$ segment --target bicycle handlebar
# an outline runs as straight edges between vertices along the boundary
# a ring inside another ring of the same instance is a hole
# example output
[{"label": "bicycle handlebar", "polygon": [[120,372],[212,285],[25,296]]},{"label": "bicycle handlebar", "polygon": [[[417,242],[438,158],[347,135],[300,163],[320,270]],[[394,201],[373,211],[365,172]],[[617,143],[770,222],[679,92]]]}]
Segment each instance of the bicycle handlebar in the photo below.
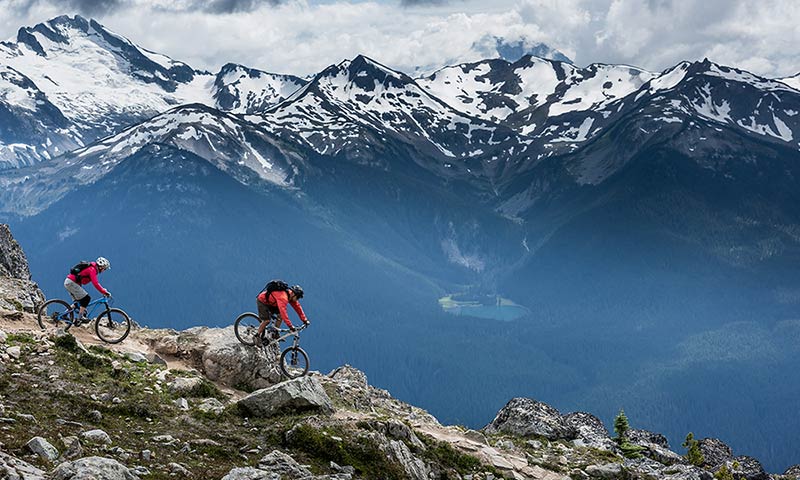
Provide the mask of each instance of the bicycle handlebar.
[{"label": "bicycle handlebar", "polygon": [[[303,325],[299,327],[294,329],[294,332],[297,333],[303,330],[309,326],[309,324],[303,324]],[[289,329],[288,329],[279,329],[278,331],[281,333],[289,333],[293,331]]]}]

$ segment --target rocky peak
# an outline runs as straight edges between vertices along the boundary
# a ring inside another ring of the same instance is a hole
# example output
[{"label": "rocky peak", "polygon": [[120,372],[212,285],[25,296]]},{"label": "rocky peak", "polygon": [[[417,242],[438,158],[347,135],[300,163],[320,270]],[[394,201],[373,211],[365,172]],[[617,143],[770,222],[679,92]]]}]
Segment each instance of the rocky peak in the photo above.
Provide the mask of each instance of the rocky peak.
[{"label": "rocky peak", "polygon": [[24,280],[31,280],[31,276],[26,256],[19,244],[14,238],[7,224],[0,224],[0,276],[9,277]]},{"label": "rocky peak", "polygon": [[13,236],[8,225],[0,223],[0,309],[16,311],[24,311],[33,312],[37,306],[44,301],[44,296],[37,284],[32,281],[27,259],[24,252]]}]

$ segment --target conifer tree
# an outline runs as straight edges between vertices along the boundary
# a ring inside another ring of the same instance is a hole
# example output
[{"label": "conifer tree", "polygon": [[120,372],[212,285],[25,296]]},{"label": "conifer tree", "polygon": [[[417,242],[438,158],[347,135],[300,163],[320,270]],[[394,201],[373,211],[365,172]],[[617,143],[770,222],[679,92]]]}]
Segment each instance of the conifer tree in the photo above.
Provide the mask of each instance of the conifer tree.
[{"label": "conifer tree", "polygon": [[697,466],[701,466],[705,461],[704,457],[700,449],[699,445],[699,441],[695,439],[692,432],[688,433],[682,446],[687,449],[686,457],[690,464]]}]

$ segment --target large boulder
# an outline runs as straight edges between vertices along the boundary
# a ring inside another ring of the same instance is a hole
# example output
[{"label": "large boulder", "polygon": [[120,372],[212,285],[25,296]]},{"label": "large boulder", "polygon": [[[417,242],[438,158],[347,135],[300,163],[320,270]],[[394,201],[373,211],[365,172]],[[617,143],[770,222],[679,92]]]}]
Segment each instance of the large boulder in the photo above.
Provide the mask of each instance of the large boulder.
[{"label": "large boulder", "polygon": [[732,449],[720,440],[715,438],[704,438],[699,441],[699,447],[704,459],[704,466],[715,469],[728,461],[733,459]]},{"label": "large boulder", "polygon": [[35,312],[37,306],[44,302],[44,296],[37,284],[32,281],[26,257],[22,249],[13,237],[7,224],[0,224],[0,309],[18,311]]},{"label": "large boulder", "polygon": [[151,330],[140,332],[140,337],[159,353],[177,356],[188,361],[191,365],[204,373],[209,379],[231,387],[246,390],[257,390],[277,383],[282,379],[277,360],[280,354],[277,344],[273,344],[267,349],[245,346],[238,341],[232,327],[221,328],[196,327],[177,332],[173,330]]},{"label": "large boulder", "polygon": [[239,468],[234,468],[221,479],[223,480],[280,480],[281,476],[278,474],[251,467],[243,467]]},{"label": "large boulder", "polygon": [[51,473],[51,480],[93,480],[97,479],[110,480],[140,480],[140,478],[125,466],[113,459],[93,456],[95,457],[86,457],[75,461],[62,463]]},{"label": "large boulder", "polygon": [[51,462],[57,459],[59,455],[59,453],[57,449],[45,439],[37,436],[30,439],[26,445],[31,451],[43,459]]},{"label": "large boulder", "polygon": [[41,480],[45,480],[45,472],[19,459],[0,451],[0,479]]},{"label": "large boulder", "polygon": [[584,446],[606,450],[613,450],[616,445],[612,439],[603,423],[594,415],[584,412],[574,412],[563,416],[565,423],[570,427],[575,429],[577,433],[577,440]]},{"label": "large boulder", "polygon": [[368,383],[366,374],[359,370],[347,364],[339,367],[328,374],[328,377],[340,383],[344,383],[354,387],[362,388],[366,389],[368,387]]},{"label": "large boulder", "polygon": [[332,402],[326,393],[321,384],[315,377],[305,376],[296,379],[290,380],[274,386],[256,391],[238,401],[238,405],[246,413],[256,417],[267,417],[285,413],[295,412],[314,411],[324,413],[332,413],[334,410]]},{"label": "large boulder", "polygon": [[540,436],[552,440],[562,439],[571,440],[577,438],[577,429],[570,426],[556,409],[544,403],[528,398],[514,398],[505,405],[498,413],[492,422],[483,429],[488,433],[507,433],[520,436]]}]

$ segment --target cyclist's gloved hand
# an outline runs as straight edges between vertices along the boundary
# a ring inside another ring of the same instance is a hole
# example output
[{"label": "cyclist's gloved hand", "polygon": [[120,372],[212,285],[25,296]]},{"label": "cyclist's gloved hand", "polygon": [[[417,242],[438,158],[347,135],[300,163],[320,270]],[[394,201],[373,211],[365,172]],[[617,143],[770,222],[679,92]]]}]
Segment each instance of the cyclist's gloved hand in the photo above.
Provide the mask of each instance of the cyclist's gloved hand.
[{"label": "cyclist's gloved hand", "polygon": [[110,291],[105,291],[107,292],[103,295],[106,297],[110,297],[112,296]]},{"label": "cyclist's gloved hand", "polygon": [[307,319],[303,321],[304,325],[308,326],[311,323],[310,320]]},{"label": "cyclist's gloved hand", "polygon": [[290,332],[292,332],[292,333],[296,332],[296,329],[293,325],[289,327]]}]

